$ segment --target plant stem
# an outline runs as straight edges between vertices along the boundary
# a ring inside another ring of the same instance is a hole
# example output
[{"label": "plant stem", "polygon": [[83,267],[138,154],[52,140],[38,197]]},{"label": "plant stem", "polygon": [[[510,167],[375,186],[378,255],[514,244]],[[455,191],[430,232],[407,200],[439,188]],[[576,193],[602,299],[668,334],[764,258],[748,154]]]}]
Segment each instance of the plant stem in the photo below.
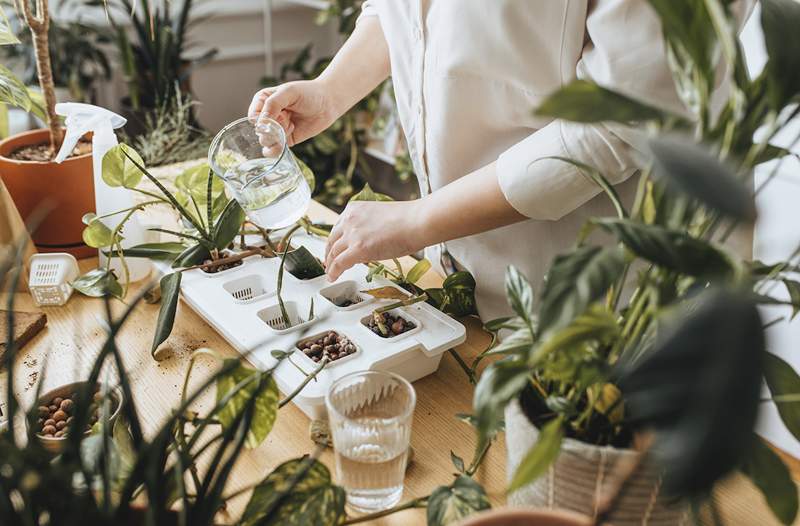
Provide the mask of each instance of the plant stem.
[{"label": "plant stem", "polygon": [[314,370],[306,376],[302,382],[285,398],[279,402],[278,407],[279,409],[288,403],[302,391],[306,385],[322,371],[329,361],[328,356],[322,359]]},{"label": "plant stem", "polygon": [[239,261],[254,255],[261,255],[264,257],[273,257],[259,247],[253,247],[245,251],[234,255],[219,259],[206,263],[199,264],[183,268],[177,271],[182,272],[197,269],[207,269],[214,268]]},{"label": "plant stem", "polygon": [[288,315],[282,296],[283,274],[284,276],[285,262],[286,256],[289,250],[289,245],[290,237],[284,246],[278,271],[277,282],[277,288],[276,293],[282,317],[287,328],[292,327],[291,321]]},{"label": "plant stem", "polygon": [[375,313],[381,314],[392,310],[398,308],[411,305],[417,303],[427,301],[428,297],[426,293],[421,294],[421,295],[398,301],[394,303],[375,309]]},{"label": "plant stem", "polygon": [[465,473],[467,476],[472,477],[475,473],[482,463],[493,441],[494,440],[488,440],[487,439],[480,452],[473,460],[470,465],[467,469]]},{"label": "plant stem", "polygon": [[390,515],[404,510],[425,507],[427,504],[427,497],[420,497],[386,510],[376,512],[358,517],[347,519],[341,523],[342,526],[360,523],[369,521]]},{"label": "plant stem", "polygon": [[468,377],[470,384],[475,385],[477,381],[474,370],[471,369],[455,350],[451,348],[447,350],[453,357]]}]

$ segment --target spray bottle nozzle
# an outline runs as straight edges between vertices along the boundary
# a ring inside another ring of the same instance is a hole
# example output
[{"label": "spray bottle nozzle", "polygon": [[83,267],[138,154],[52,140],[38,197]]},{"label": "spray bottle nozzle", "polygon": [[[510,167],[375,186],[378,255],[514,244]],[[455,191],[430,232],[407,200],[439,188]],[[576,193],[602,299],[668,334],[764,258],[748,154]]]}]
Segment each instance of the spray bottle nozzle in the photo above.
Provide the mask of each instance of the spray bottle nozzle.
[{"label": "spray bottle nozzle", "polygon": [[126,119],[119,115],[106,109],[93,105],[81,103],[58,103],[55,107],[56,113],[65,117],[66,133],[63,143],[55,159],[55,163],[60,163],[68,157],[75,147],[82,136],[89,132],[100,133],[113,133],[113,129],[120,128],[126,124]]}]

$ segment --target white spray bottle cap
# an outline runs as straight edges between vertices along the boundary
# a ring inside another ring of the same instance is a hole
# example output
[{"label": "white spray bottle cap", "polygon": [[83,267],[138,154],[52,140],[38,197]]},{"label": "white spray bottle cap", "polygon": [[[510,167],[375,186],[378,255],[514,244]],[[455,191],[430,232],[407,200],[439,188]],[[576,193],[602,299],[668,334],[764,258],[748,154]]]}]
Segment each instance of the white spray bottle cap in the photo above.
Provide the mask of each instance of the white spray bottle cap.
[{"label": "white spray bottle cap", "polygon": [[65,117],[66,133],[61,147],[55,159],[55,163],[60,163],[68,157],[82,137],[88,132],[105,133],[123,126],[127,123],[125,118],[104,108],[88,104],[67,102],[56,104],[55,109],[56,113]]}]

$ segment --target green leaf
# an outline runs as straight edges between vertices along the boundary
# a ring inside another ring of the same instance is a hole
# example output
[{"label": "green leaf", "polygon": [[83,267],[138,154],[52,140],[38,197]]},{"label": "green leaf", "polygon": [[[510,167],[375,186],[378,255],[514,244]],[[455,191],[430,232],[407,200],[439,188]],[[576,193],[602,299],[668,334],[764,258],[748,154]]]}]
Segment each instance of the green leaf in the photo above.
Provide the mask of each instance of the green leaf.
[{"label": "green leaf", "polygon": [[157,260],[163,260],[172,261],[187,248],[184,244],[177,242],[163,242],[159,243],[145,243],[122,249],[124,257],[139,257]]},{"label": "green leaf", "polygon": [[636,429],[652,429],[657,439],[651,450],[653,456],[665,470],[664,487],[669,494],[686,498],[707,494],[715,483],[740,464],[750,449],[760,398],[765,348],[761,317],[751,295],[724,289],[709,289],[675,310],[659,328],[656,343],[636,359],[618,364],[614,382],[625,395],[626,420]]},{"label": "green leaf", "polygon": [[82,238],[85,244],[94,248],[101,248],[110,246],[116,241],[112,230],[105,225],[101,220],[97,219],[95,213],[87,213],[82,218],[83,222],[87,225],[82,232]]},{"label": "green leaf", "polygon": [[703,78],[706,84],[711,85],[713,72],[712,55],[715,51],[716,37],[713,24],[703,0],[649,0],[650,5],[655,9],[661,20],[664,36],[674,49],[678,57],[687,57],[692,60],[686,66],[694,67]]},{"label": "green leaf", "polygon": [[776,453],[757,436],[753,436],[753,449],[746,458],[741,471],[748,476],[759,489],[765,498],[774,515],[782,524],[789,525],[793,524],[798,513],[798,496],[796,486],[787,467]]},{"label": "green leaf", "polygon": [[[275,422],[277,416],[279,392],[274,379],[270,376],[263,380],[260,389],[256,377],[265,373],[243,366],[237,359],[227,359],[224,364],[223,368],[231,367],[233,362],[239,362],[238,366],[219,376],[216,383],[216,398],[217,404],[231,394],[234,388],[238,389],[216,415],[224,429],[229,428],[245,408],[252,397],[257,396],[254,408],[254,412],[251,424],[246,440],[247,447],[254,448],[261,444],[269,434]],[[236,386],[249,379],[253,379],[244,386]]]},{"label": "green leaf", "polygon": [[305,280],[316,278],[325,274],[325,270],[320,261],[304,246],[300,246],[295,249],[286,253],[285,264],[286,270],[290,272],[296,279]]},{"label": "green leaf", "polygon": [[242,223],[244,222],[245,216],[244,212],[236,200],[230,200],[216,222],[213,229],[212,236],[212,240],[216,248],[221,250],[227,247],[240,232]]},{"label": "green leaf", "polygon": [[126,144],[117,144],[107,151],[102,160],[102,177],[104,182],[112,187],[116,187],[133,188],[137,186],[143,177],[143,173],[128,157],[128,156],[137,162],[140,166],[144,166],[144,162],[139,154],[131,147]]},{"label": "green leaf", "polygon": [[451,486],[439,486],[433,491],[428,499],[427,508],[427,526],[444,526],[458,523],[463,519],[474,513],[491,507],[487,496],[484,490],[476,481],[465,475],[459,475]]},{"label": "green leaf", "polygon": [[535,363],[539,362],[548,355],[581,343],[592,342],[607,343],[611,342],[620,335],[620,328],[614,313],[598,306],[577,317],[568,325],[554,332],[536,348],[534,355]]},{"label": "green leaf", "polygon": [[473,412],[477,420],[478,439],[478,449],[495,434],[501,425],[505,406],[521,392],[528,382],[528,377],[531,372],[523,360],[508,358],[492,363],[484,370],[480,377],[473,396]]},{"label": "green leaf", "polygon": [[792,305],[793,309],[791,319],[794,319],[800,311],[800,282],[793,280],[787,279],[783,279],[783,282],[786,287],[790,297],[790,301]]},{"label": "green leaf", "polygon": [[653,139],[649,144],[653,156],[655,173],[665,179],[679,190],[697,199],[711,209],[740,221],[753,222],[756,217],[755,202],[751,191],[736,177],[734,169],[723,164],[705,148],[690,140],[672,136]]},{"label": "green leaf", "polygon": [[0,7],[0,46],[4,45],[19,44],[20,42],[15,34],[12,29],[1,5]]},{"label": "green leaf", "polygon": [[624,269],[625,263],[624,251],[619,246],[609,246],[603,247],[585,246],[576,249],[571,253],[557,256],[548,272],[542,294],[542,302],[539,318],[541,331],[551,331],[567,325],[576,317],[585,312],[589,305],[601,298],[620,277]]},{"label": "green leaf", "polygon": [[638,256],[667,269],[686,275],[704,277],[726,275],[732,271],[731,262],[725,254],[707,242],[690,236],[683,232],[669,229],[655,225],[647,225],[630,220],[623,220],[606,218],[592,220],[597,224],[613,234],[633,252]]},{"label": "green leaf", "polygon": [[112,271],[104,268],[99,268],[90,271],[74,280],[70,285],[79,292],[87,296],[94,297],[102,297],[110,295],[121,299],[123,295],[123,289]]},{"label": "green leaf", "polygon": [[450,455],[451,461],[456,470],[460,473],[465,473],[465,466],[464,461],[461,457],[456,454],[451,450]]},{"label": "green leaf", "polygon": [[154,358],[158,347],[162,343],[168,338],[174,325],[175,316],[180,295],[180,287],[182,276],[182,272],[173,272],[162,277],[160,281],[161,295],[162,299],[156,326],[151,352]]},{"label": "green leaf", "polygon": [[441,288],[435,288],[427,289],[426,292],[429,296],[429,303],[446,314],[457,317],[476,315],[477,311],[475,296],[475,290],[476,284],[473,276],[468,271],[459,271],[449,275],[445,280]]},{"label": "green leaf", "polygon": [[313,193],[315,189],[316,184],[316,180],[315,176],[313,172],[307,164],[300,159],[295,156],[295,159],[305,179],[309,186],[311,193]]},{"label": "green leaf", "polygon": [[406,282],[413,284],[417,283],[427,272],[431,267],[431,262],[426,259],[421,259],[412,267],[406,275]]},{"label": "green leaf", "polygon": [[800,4],[792,0],[761,0],[761,21],[768,57],[766,68],[769,100],[773,110],[779,111],[800,92],[800,54],[795,50],[800,49],[800,34],[797,30],[800,25]]},{"label": "green leaf", "polygon": [[[788,395],[800,395],[800,376],[791,365],[773,353],[765,353],[765,368],[764,375],[773,398]],[[775,402],[778,412],[785,426],[796,439],[800,441],[800,403],[788,402]]]},{"label": "green leaf", "polygon": [[0,103],[8,104],[21,109],[29,113],[34,107],[34,102],[31,98],[29,91],[22,81],[8,68],[0,64]]},{"label": "green leaf", "polygon": [[559,416],[544,426],[538,436],[535,444],[525,455],[513,476],[508,491],[512,492],[532,482],[545,473],[558,456],[564,436],[563,417]]},{"label": "green leaf", "polygon": [[504,338],[486,352],[486,355],[512,354],[519,353],[527,355],[533,347],[534,341],[529,327],[525,325]]},{"label": "green leaf", "polygon": [[508,300],[512,308],[517,315],[529,323],[533,314],[534,301],[532,288],[526,277],[519,272],[517,268],[512,265],[507,268],[505,276],[505,287]]},{"label": "green leaf", "polygon": [[318,461],[302,458],[288,461],[280,465],[255,488],[241,519],[240,526],[303,526],[307,525],[330,526],[337,526],[345,516],[345,491],[340,487],[332,485],[329,469]]},{"label": "green leaf", "polygon": [[0,140],[4,139],[8,136],[10,132],[9,127],[9,118],[8,105],[4,103],[0,102]]},{"label": "green leaf", "polygon": [[394,199],[387,195],[379,193],[373,191],[368,183],[366,183],[363,189],[359,192],[351,197],[349,201],[394,201]]},{"label": "green leaf", "polygon": [[503,317],[486,322],[483,326],[484,330],[491,333],[497,332],[503,329],[517,330],[528,327],[525,321],[518,317]]},{"label": "green leaf", "polygon": [[171,266],[174,268],[188,267],[199,264],[210,258],[210,251],[203,245],[199,243],[188,247],[175,258]]},{"label": "green leaf", "polygon": [[621,122],[625,123],[638,121],[659,120],[664,120],[669,116],[657,108],[638,102],[626,96],[602,87],[592,82],[584,80],[574,80],[547,97],[534,113],[538,116],[558,118],[573,122],[592,123],[607,121]]}]

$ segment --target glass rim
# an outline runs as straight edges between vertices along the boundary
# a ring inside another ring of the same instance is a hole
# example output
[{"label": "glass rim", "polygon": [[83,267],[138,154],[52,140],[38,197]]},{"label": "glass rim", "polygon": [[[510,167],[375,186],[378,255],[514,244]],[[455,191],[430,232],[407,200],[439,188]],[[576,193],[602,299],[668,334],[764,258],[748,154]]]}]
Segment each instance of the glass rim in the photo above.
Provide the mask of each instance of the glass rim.
[{"label": "glass rim", "polygon": [[[252,122],[250,118],[246,116],[237,119],[224,126],[213,138],[209,147],[207,158],[209,169],[222,179],[225,180],[224,174],[222,174],[219,166],[214,161],[214,154],[224,134],[232,128],[246,121]],[[272,118],[266,117],[263,121],[273,123],[280,131],[280,137],[283,143],[283,147],[281,153],[270,167],[270,169],[277,165],[282,159],[288,149],[288,144],[285,131],[281,125]],[[243,186],[247,186],[251,183],[249,182]]]},{"label": "glass rim", "polygon": [[325,406],[329,413],[328,417],[330,420],[330,412],[335,413],[337,417],[346,420],[353,420],[342,413],[330,401],[331,393],[340,383],[357,376],[372,375],[381,375],[396,380],[407,389],[410,394],[410,402],[403,413],[391,417],[381,418],[381,420],[390,421],[395,421],[407,419],[412,415],[416,405],[416,391],[411,383],[406,379],[400,375],[392,372],[372,370],[363,370],[349,373],[341,377],[333,382],[325,393]]}]

